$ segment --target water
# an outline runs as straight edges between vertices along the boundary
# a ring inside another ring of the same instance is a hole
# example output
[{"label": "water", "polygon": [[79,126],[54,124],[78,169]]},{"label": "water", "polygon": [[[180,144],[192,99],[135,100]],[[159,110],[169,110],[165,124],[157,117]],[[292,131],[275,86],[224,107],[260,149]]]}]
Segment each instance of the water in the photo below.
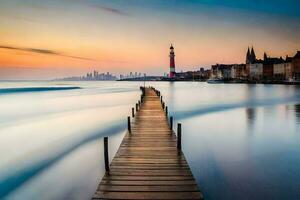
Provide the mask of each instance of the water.
[{"label": "water", "polygon": [[[126,127],[126,116],[130,114],[131,108],[139,98],[139,86],[144,83],[132,82],[0,82],[0,199],[80,199],[90,199],[104,173],[102,136],[109,136],[110,156],[115,153],[124,135]],[[176,122],[181,122],[183,130],[183,149],[195,177],[206,199],[300,199],[300,86],[270,85],[210,84],[194,82],[152,82],[145,85],[151,84],[160,90]]]}]

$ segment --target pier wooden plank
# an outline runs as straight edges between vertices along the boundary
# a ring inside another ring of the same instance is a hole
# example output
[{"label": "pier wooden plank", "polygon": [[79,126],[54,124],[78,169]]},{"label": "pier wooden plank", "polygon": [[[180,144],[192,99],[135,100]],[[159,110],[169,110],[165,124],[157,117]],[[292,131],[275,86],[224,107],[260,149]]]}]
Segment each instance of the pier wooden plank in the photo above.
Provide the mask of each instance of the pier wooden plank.
[{"label": "pier wooden plank", "polygon": [[104,175],[93,198],[94,199],[187,199],[203,199],[203,195],[199,190],[194,178],[183,153],[177,150],[177,139],[173,131],[169,129],[168,119],[160,101],[160,97],[157,96],[154,90],[150,88],[146,88],[142,106],[136,114],[134,119],[131,123],[131,133],[126,134],[117,152],[110,165],[110,171]]}]

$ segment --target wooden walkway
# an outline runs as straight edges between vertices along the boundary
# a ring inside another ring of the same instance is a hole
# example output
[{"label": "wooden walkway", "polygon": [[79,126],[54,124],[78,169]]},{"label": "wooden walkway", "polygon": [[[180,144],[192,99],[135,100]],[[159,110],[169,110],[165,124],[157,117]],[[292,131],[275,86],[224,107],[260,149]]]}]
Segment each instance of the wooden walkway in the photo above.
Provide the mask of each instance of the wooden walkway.
[{"label": "wooden walkway", "polygon": [[144,97],[140,109],[136,114],[133,123],[131,123],[131,133],[127,132],[110,166],[110,171],[105,174],[92,199],[186,199],[204,199],[197,186],[186,160],[182,152],[177,150],[177,140],[176,136],[169,126],[167,115],[162,106],[160,98],[152,88],[146,88]]}]

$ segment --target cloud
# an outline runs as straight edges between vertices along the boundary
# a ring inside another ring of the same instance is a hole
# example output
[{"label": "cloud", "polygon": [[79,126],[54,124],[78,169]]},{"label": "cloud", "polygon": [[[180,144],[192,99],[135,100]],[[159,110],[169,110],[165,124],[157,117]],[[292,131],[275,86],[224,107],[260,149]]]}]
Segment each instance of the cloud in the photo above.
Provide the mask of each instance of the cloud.
[{"label": "cloud", "polygon": [[113,8],[100,5],[91,5],[94,7],[102,10],[108,12],[115,14],[124,16],[128,16],[128,14],[118,9]]},{"label": "cloud", "polygon": [[69,55],[64,54],[57,51],[50,50],[48,49],[44,49],[32,48],[16,47],[10,46],[0,45],[0,49],[4,49],[15,50],[29,52],[43,54],[53,55],[67,57],[77,59],[84,60],[95,61],[95,60],[88,58],[75,56]]}]

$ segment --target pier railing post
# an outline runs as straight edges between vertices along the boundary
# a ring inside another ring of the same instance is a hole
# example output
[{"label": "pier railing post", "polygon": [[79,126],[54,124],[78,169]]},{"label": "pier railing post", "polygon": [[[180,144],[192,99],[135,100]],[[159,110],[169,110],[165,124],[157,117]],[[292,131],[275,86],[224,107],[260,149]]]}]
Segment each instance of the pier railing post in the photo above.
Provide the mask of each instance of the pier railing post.
[{"label": "pier railing post", "polygon": [[104,154],[105,166],[105,170],[109,175],[109,162],[108,147],[108,137],[104,137]]},{"label": "pier railing post", "polygon": [[163,101],[163,96],[161,96],[160,101],[161,99],[161,104]]},{"label": "pier railing post", "polygon": [[181,130],[182,132],[181,127],[181,123],[178,123],[177,126],[177,147],[178,151],[181,151]]},{"label": "pier railing post", "polygon": [[132,118],[134,118],[135,114],[134,112],[134,108],[132,106]]},{"label": "pier railing post", "polygon": [[170,120],[170,130],[173,130],[173,117],[171,115]]},{"label": "pier railing post", "polygon": [[168,106],[166,106],[165,109],[166,116],[168,116]]},{"label": "pier railing post", "polygon": [[128,121],[127,125],[128,123],[128,130],[130,134],[131,132],[131,127],[130,116],[127,117],[127,123]]},{"label": "pier railing post", "polygon": [[139,110],[138,105],[138,103],[136,103],[136,112]]}]

